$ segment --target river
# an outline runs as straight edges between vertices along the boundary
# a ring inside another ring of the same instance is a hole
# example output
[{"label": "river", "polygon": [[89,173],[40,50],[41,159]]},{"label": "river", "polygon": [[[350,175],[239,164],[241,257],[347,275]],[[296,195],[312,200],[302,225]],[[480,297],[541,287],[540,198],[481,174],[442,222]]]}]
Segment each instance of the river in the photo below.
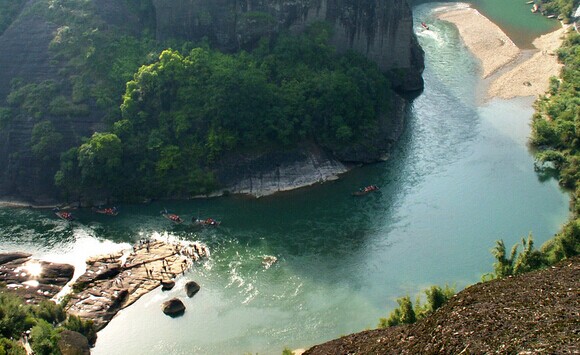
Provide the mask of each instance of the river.
[{"label": "river", "polygon": [[[481,85],[475,60],[465,49],[454,26],[435,19],[431,12],[442,4],[427,3],[415,6],[416,31],[426,53],[425,90],[408,108],[406,132],[388,162],[365,166],[344,175],[340,180],[258,199],[233,196],[203,200],[153,203],[148,205],[121,205],[119,216],[112,218],[81,210],[76,213],[78,220],[70,224],[54,217],[50,211],[0,208],[0,249],[4,251],[24,250],[43,258],[68,262],[81,267],[87,255],[121,249],[140,239],[150,237],[199,240],[210,246],[211,258],[189,270],[172,291],[155,290],[121,313],[100,333],[93,354],[280,354],[285,347],[292,349],[306,347],[367,328],[372,328],[396,306],[396,298],[407,294],[413,297],[431,284],[454,285],[459,290],[480,280],[482,275],[493,270],[490,250],[499,238],[511,246],[532,231],[537,246],[551,237],[568,217],[568,195],[559,188],[556,181],[539,177],[533,170],[533,159],[527,146],[532,98],[482,103],[477,94]],[[173,225],[158,214],[164,207],[185,217],[212,217],[223,222],[219,228],[196,231],[190,227]],[[181,318],[169,318],[160,311],[160,304],[170,297],[180,297],[188,308]],[[367,184],[379,184],[380,192],[356,198],[350,193]],[[192,299],[186,297],[182,285],[191,278],[203,287]],[[277,256],[278,262],[266,270],[261,263],[265,255]],[[520,40],[525,43],[528,29],[516,25],[509,34],[525,33]],[[419,22],[428,21],[432,30],[423,32]]]}]

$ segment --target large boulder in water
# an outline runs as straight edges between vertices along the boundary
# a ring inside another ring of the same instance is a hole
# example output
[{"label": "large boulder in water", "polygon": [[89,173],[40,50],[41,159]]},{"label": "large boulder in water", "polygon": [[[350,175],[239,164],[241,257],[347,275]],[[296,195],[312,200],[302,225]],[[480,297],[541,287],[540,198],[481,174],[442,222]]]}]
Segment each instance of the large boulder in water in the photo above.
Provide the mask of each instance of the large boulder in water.
[{"label": "large boulder in water", "polygon": [[200,290],[200,285],[193,281],[190,281],[186,283],[185,288],[187,296],[191,298],[192,297]]},{"label": "large boulder in water", "polygon": [[161,282],[162,290],[171,290],[175,285],[175,281],[171,280],[162,280]]},{"label": "large boulder in water", "polygon": [[185,310],[185,306],[182,301],[176,298],[173,298],[163,303],[162,309],[165,314],[171,316],[179,316],[183,314]]}]

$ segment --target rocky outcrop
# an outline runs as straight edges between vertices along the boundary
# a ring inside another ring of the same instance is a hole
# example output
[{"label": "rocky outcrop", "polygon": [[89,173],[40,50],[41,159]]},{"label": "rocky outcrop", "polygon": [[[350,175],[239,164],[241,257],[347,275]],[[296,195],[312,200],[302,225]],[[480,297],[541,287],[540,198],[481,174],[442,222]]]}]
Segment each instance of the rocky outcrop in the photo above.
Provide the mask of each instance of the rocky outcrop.
[{"label": "rocky outcrop", "polygon": [[396,88],[403,90],[422,90],[423,53],[417,41],[413,31],[411,10],[406,0],[289,0],[179,0],[173,1],[153,0],[157,18],[157,38],[179,38],[196,41],[206,38],[222,49],[228,51],[251,48],[262,36],[288,29],[295,32],[301,32],[310,24],[319,21],[325,21],[331,24],[333,29],[331,43],[340,52],[355,50],[376,62],[383,71],[397,71],[391,77]]},{"label": "rocky outcrop", "polygon": [[[0,106],[6,106],[5,100],[11,89],[11,82],[16,79],[26,83],[43,81],[57,78],[57,72],[50,62],[48,47],[56,29],[54,25],[37,16],[20,17],[5,31],[0,36],[0,87]],[[33,171],[31,167],[39,164],[30,160],[29,143],[34,122],[32,118],[26,117],[14,121],[5,128],[0,127],[0,164],[3,168],[0,172],[0,195],[11,194],[17,196],[25,190],[20,187],[31,186],[38,186],[40,190],[35,190],[34,194],[41,195],[42,188],[54,189],[51,178],[48,183],[44,183],[46,177],[40,177],[42,171]]]},{"label": "rocky outcrop", "polygon": [[391,102],[389,106],[391,110],[388,115],[380,115],[378,122],[378,133],[374,137],[366,140],[362,143],[348,145],[339,150],[333,152],[333,156],[337,159],[343,162],[362,163],[371,163],[387,159],[389,154],[400,137],[404,130],[407,105],[407,102],[402,98],[396,94],[390,97]]},{"label": "rocky outcrop", "polygon": [[258,197],[338,179],[340,174],[347,172],[354,164],[363,163],[371,163],[387,159],[392,148],[403,132],[406,106],[406,101],[397,95],[392,95],[390,106],[392,110],[388,116],[379,117],[379,132],[375,137],[360,144],[354,144],[332,152],[325,151],[314,144],[305,144],[299,147],[292,149],[267,151],[260,154],[254,152],[245,154],[232,154],[218,163],[216,169],[216,176],[223,189],[218,194],[230,193],[237,194],[245,194]]},{"label": "rocky outcrop", "polygon": [[[96,131],[105,129],[103,109],[88,101],[89,113],[63,117],[47,115],[37,118],[23,112],[12,112],[13,116],[9,123],[0,123],[0,168],[0,198],[22,200],[27,201],[35,205],[51,205],[56,204],[58,196],[54,183],[54,175],[59,166],[58,160],[50,161],[41,161],[33,156],[30,145],[34,125],[42,120],[49,120],[54,124],[55,128],[63,137],[60,147],[63,151],[78,144],[81,138],[90,136]],[[0,107],[8,107],[7,98],[12,87],[11,83],[15,80],[24,84],[35,83],[51,80],[55,82],[60,90],[59,95],[70,96],[71,86],[63,80],[62,70],[67,63],[60,63],[51,57],[49,47],[56,34],[58,26],[42,15],[44,5],[40,0],[27,1],[19,16],[15,20],[0,36]],[[104,15],[110,13],[108,20],[121,22],[115,14],[125,14],[129,11],[121,2],[99,1],[95,3],[95,12]],[[138,29],[142,28],[132,23],[135,16],[127,16],[125,20],[125,27]]]},{"label": "rocky outcrop", "polygon": [[29,303],[35,304],[53,297],[72,279],[74,273],[74,269],[73,265],[48,262],[32,259],[30,254],[24,253],[2,253],[0,256],[0,282],[4,283],[9,290],[19,295]]},{"label": "rocky outcrop", "polygon": [[67,312],[93,321],[97,330],[103,329],[116,313],[132,304],[145,294],[165,283],[174,283],[174,279],[192,266],[194,262],[209,255],[207,247],[198,243],[169,243],[159,240],[151,240],[142,242],[133,247],[133,252],[126,254],[120,253],[98,256],[87,260],[87,271],[77,279],[73,288],[76,292],[72,295],[66,308]]},{"label": "rocky outcrop", "polygon": [[173,298],[163,303],[162,308],[163,313],[165,313],[165,314],[173,317],[182,315],[185,311],[185,306],[182,301],[177,298]]},{"label": "rocky outcrop", "polygon": [[0,72],[0,102],[4,101],[11,88],[10,82],[16,78],[20,79],[25,82],[34,82],[52,79],[57,79],[57,74],[51,65],[49,59],[48,46],[53,38],[56,27],[40,17],[32,16],[18,18],[20,20],[15,22],[0,36],[0,66],[2,69]]},{"label": "rocky outcrop", "polygon": [[224,192],[239,194],[249,194],[257,197],[297,188],[336,179],[338,174],[345,173],[349,169],[335,158],[312,145],[291,150],[280,150],[267,152],[260,154],[235,154],[219,162],[217,173],[218,179],[224,188]]},{"label": "rocky outcrop", "polygon": [[173,289],[175,285],[175,281],[173,280],[162,280],[161,283],[162,290],[165,291]]}]

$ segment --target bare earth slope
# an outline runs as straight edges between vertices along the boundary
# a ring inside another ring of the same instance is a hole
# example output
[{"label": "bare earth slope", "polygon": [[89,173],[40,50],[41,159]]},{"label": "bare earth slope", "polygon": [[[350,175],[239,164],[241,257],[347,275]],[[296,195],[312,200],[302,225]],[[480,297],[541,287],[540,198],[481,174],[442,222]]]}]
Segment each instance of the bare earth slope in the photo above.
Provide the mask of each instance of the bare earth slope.
[{"label": "bare earth slope", "polygon": [[464,354],[498,353],[503,354],[576,354],[580,353],[580,257],[575,257],[548,269],[499,280],[474,285],[462,291],[431,316],[412,325],[367,331],[350,335],[308,349],[304,354]]}]

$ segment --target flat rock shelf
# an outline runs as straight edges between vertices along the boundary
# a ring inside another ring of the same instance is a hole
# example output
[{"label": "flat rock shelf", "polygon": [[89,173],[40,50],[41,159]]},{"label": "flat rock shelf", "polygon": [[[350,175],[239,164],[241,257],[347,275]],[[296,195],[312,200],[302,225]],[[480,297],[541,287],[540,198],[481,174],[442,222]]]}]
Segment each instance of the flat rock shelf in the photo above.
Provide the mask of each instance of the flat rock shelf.
[{"label": "flat rock shelf", "polygon": [[87,271],[78,278],[73,288],[73,292],[66,308],[67,312],[85,318],[93,320],[98,331],[106,326],[118,311],[132,304],[145,294],[182,274],[192,266],[194,262],[209,256],[209,251],[206,246],[199,243],[172,243],[159,240],[146,240],[138,243],[129,254],[120,253],[98,256],[87,260]]}]

